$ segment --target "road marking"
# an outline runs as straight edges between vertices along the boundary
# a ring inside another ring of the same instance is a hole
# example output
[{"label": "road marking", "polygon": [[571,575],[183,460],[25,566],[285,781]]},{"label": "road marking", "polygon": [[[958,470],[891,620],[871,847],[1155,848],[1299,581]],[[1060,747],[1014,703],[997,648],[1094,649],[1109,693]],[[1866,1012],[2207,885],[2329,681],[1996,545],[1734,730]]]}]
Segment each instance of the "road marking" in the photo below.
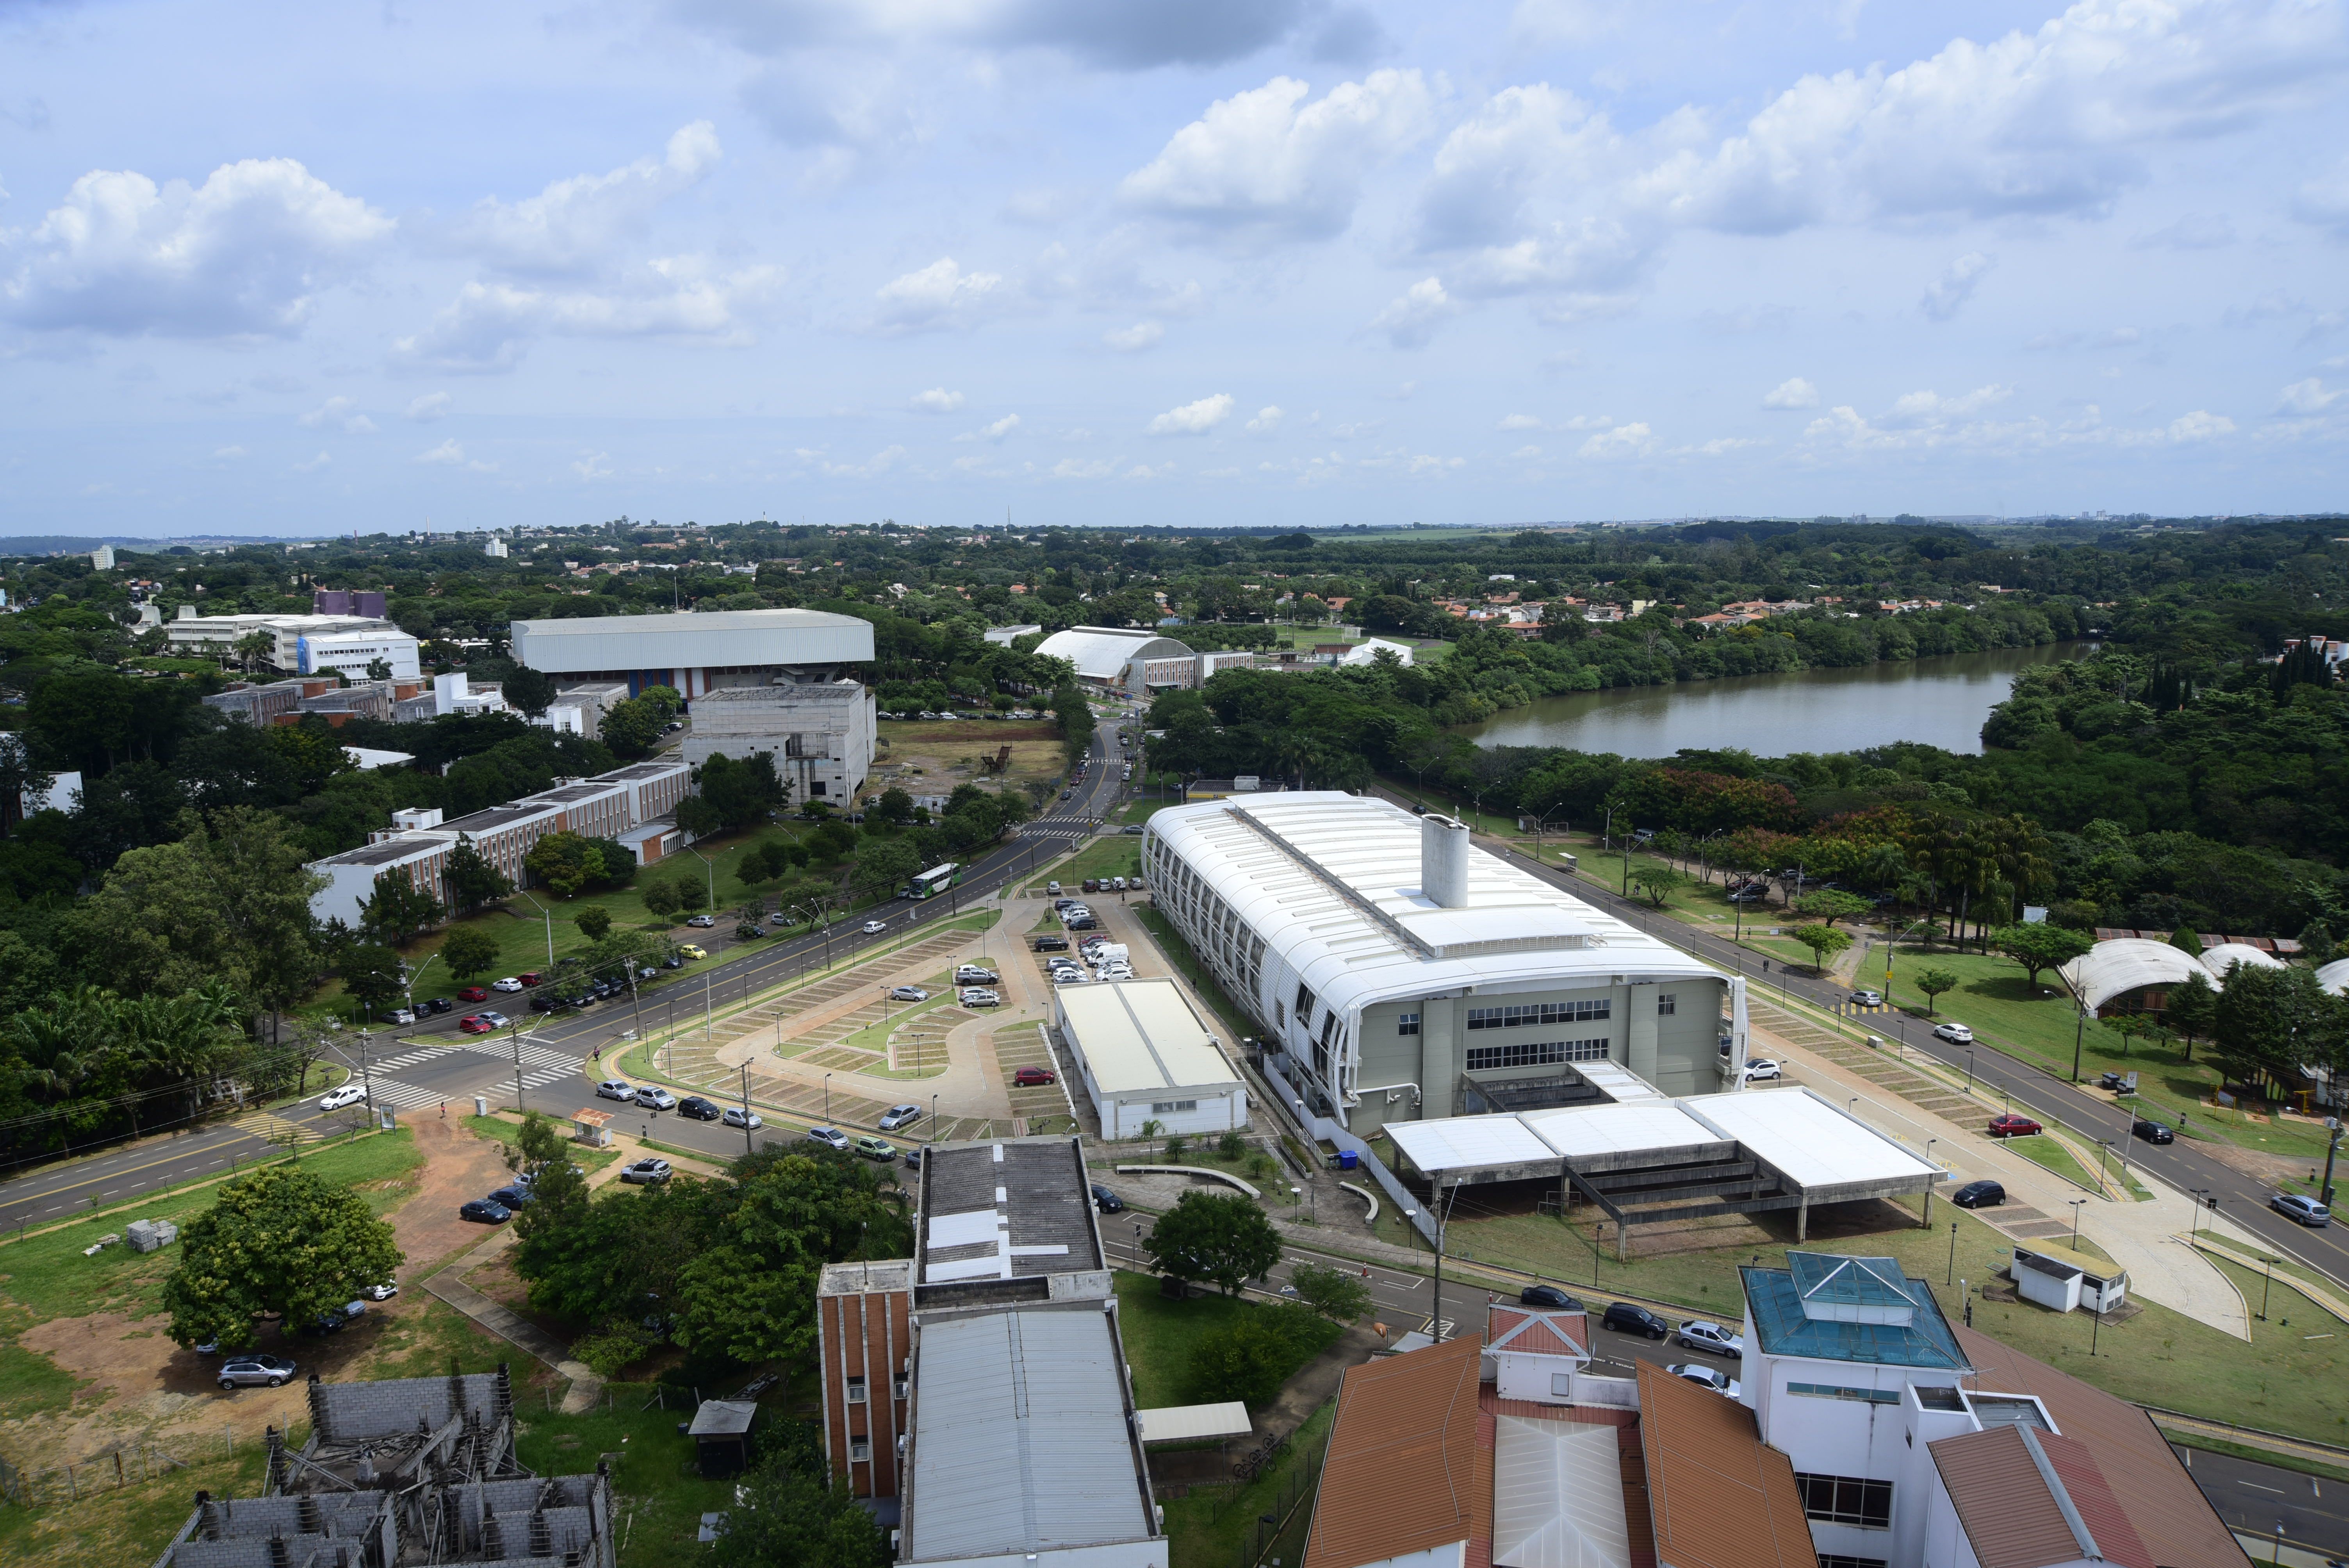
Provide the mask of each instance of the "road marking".
[{"label": "road marking", "polygon": [[2283,1495],[2283,1489],[2246,1481],[2240,1483],[2247,1487],[2280,1495]]}]

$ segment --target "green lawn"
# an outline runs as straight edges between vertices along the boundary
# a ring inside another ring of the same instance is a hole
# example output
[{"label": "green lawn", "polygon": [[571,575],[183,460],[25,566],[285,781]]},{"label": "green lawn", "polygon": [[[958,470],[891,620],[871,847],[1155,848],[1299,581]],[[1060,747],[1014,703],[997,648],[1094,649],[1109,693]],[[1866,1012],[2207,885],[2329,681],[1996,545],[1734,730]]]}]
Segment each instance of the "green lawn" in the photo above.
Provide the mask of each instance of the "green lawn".
[{"label": "green lawn", "polygon": [[190,1465],[140,1482],[133,1467],[128,1487],[106,1491],[78,1505],[62,1501],[35,1509],[0,1505],[0,1560],[14,1568],[147,1568],[190,1515],[193,1493],[201,1488],[217,1496],[249,1497],[259,1495],[267,1450],[257,1434],[240,1434],[233,1451],[223,1454],[222,1436],[216,1432],[201,1440],[166,1445]]},{"label": "green lawn", "polygon": [[2088,1191],[2100,1191],[2101,1188],[2094,1177],[2065,1145],[2053,1136],[2042,1134],[2003,1140],[2004,1146],[2011,1151],[2044,1167]]},{"label": "green lawn", "polygon": [[1079,892],[1085,879],[1123,876],[1132,878],[1140,874],[1142,836],[1118,834],[1091,840],[1068,859],[1030,881],[1024,891],[1030,896],[1042,896],[1047,881],[1057,880],[1061,883],[1064,896]]},{"label": "green lawn", "polygon": [[[1250,1543],[1267,1538],[1258,1532],[1260,1515],[1278,1514],[1284,1503],[1296,1505],[1281,1544],[1299,1535],[1311,1511],[1311,1497],[1299,1498],[1296,1483],[1310,1456],[1324,1449],[1334,1416],[1335,1400],[1324,1404],[1292,1436],[1292,1446],[1278,1466],[1237,1490],[1203,1489],[1164,1503],[1172,1568],[1235,1568]],[[1301,1562],[1302,1551],[1284,1550],[1281,1555],[1290,1565]]]},{"label": "green lawn", "polygon": [[[663,1390],[663,1403],[657,1404],[652,1385],[608,1385],[611,1406],[573,1416],[520,1406],[516,1457],[540,1475],[591,1472],[602,1454],[617,1455],[612,1472],[617,1514],[626,1532],[628,1568],[661,1568],[706,1562],[710,1549],[696,1540],[701,1514],[733,1507],[733,1480],[702,1478],[696,1470],[694,1439],[679,1435],[677,1424],[692,1417],[690,1396],[676,1389]],[[771,1396],[761,1420],[771,1423],[788,1419],[786,1405]]]},{"label": "green lawn", "polygon": [[[521,1122],[502,1115],[482,1117],[467,1114],[460,1118],[465,1128],[478,1136],[494,1140],[512,1150],[520,1149]],[[619,1158],[617,1151],[588,1149],[565,1141],[572,1161],[591,1175]],[[554,1124],[558,1132],[563,1132],[566,1123],[559,1119]]]},{"label": "green lawn", "polygon": [[1341,1332],[1336,1325],[1293,1308],[1210,1294],[1178,1302],[1162,1295],[1158,1277],[1122,1270],[1116,1275],[1121,1332],[1133,1370],[1136,1405],[1145,1408],[1184,1404],[1202,1397],[1193,1387],[1189,1358],[1202,1336],[1254,1314],[1277,1313],[1295,1327],[1294,1364],[1283,1374],[1284,1380],[1336,1341]]}]

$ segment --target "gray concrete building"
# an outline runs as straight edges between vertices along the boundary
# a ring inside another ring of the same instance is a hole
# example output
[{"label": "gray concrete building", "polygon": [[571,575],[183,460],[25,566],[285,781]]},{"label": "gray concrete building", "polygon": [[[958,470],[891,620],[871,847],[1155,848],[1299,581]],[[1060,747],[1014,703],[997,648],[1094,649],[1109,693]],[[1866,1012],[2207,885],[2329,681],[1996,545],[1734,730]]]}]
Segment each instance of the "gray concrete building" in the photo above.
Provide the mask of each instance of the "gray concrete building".
[{"label": "gray concrete building", "polygon": [[868,688],[852,679],[798,682],[786,680],[722,686],[706,692],[691,704],[691,724],[680,751],[685,760],[697,766],[718,754],[739,759],[761,752],[771,756],[794,805],[819,799],[846,807],[870,775],[877,738],[875,701]]}]

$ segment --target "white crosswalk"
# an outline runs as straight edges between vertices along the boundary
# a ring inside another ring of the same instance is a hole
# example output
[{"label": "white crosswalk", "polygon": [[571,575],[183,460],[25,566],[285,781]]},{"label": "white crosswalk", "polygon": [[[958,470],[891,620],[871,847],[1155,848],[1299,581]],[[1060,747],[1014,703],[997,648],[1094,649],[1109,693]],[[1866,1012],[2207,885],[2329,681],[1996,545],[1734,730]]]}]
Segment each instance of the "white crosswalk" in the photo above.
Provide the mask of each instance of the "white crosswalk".
[{"label": "white crosswalk", "polygon": [[[511,1067],[518,1056],[523,1068],[521,1081],[523,1093],[567,1080],[579,1081],[583,1059],[553,1047],[492,1037],[459,1038],[429,1049],[411,1050],[369,1065],[373,1101],[402,1109],[420,1109],[449,1102],[469,1100],[477,1094],[497,1095],[512,1090],[514,1081]],[[477,1057],[496,1061],[507,1069],[481,1082],[460,1088],[426,1087],[403,1081],[392,1075],[429,1061],[447,1062],[452,1050],[463,1050],[469,1062]]]}]

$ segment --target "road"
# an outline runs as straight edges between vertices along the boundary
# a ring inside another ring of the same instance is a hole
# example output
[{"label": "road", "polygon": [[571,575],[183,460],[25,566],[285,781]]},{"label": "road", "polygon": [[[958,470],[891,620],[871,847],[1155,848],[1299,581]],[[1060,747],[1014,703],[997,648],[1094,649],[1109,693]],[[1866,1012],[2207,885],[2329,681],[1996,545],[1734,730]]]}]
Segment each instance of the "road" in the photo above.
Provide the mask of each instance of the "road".
[{"label": "road", "polygon": [[2230,1529],[2273,1540],[2278,1522],[2283,1523],[2285,1545],[2300,1546],[2331,1558],[2349,1557],[2349,1483],[2323,1480],[2309,1475],[2231,1456],[2171,1445],[2204,1494]]},{"label": "road", "polygon": [[[710,950],[710,959],[629,999],[615,998],[581,1012],[543,1016],[526,1012],[526,993],[478,1005],[511,1011],[521,1030],[482,1037],[457,1034],[458,1013],[435,1016],[409,1029],[346,1037],[332,1057],[367,1083],[377,1107],[391,1111],[471,1110],[473,1096],[563,1116],[578,1108],[587,1092],[587,1068],[631,1029],[642,1033],[698,1011],[714,1010],[836,959],[898,943],[922,926],[965,913],[961,908],[1081,842],[1126,796],[1113,758],[1121,729],[1134,720],[1122,716],[1100,723],[1084,783],[1009,841],[971,863],[962,885],[945,897],[868,913],[885,922],[881,933],[864,933],[863,919],[844,922],[827,934],[741,944],[717,928],[684,933]],[[365,1124],[365,1107],[322,1112],[315,1099],[168,1136],[146,1139],[0,1182],[0,1229],[47,1223],[177,1183],[224,1173],[283,1149],[285,1138]],[[721,1156],[740,1150],[740,1132],[672,1116],[646,1117],[658,1140]]]},{"label": "road", "polygon": [[[1986,1045],[1969,1049],[1935,1038],[1920,1022],[1899,1013],[1886,1013],[1868,1026],[1900,1042],[1900,1049],[1938,1058],[2044,1119],[2056,1118],[2077,1129],[2108,1128],[2132,1163],[2180,1191],[2215,1197],[2225,1214],[2275,1252],[2295,1257],[2335,1280],[2349,1284],[2349,1228],[2304,1228],[2265,1207],[2271,1190],[2200,1150],[2190,1139],[2157,1147],[2128,1139],[2130,1114],[2125,1104],[2057,1079]],[[1784,970],[1721,936],[1671,918],[1563,870],[1537,863],[1507,841],[1487,839],[1487,846],[1532,873],[1684,950],[1750,978],[1754,995],[1779,993],[1831,1011],[1849,998],[1849,987]],[[1386,797],[1407,806],[1408,795],[1381,789]]]}]

